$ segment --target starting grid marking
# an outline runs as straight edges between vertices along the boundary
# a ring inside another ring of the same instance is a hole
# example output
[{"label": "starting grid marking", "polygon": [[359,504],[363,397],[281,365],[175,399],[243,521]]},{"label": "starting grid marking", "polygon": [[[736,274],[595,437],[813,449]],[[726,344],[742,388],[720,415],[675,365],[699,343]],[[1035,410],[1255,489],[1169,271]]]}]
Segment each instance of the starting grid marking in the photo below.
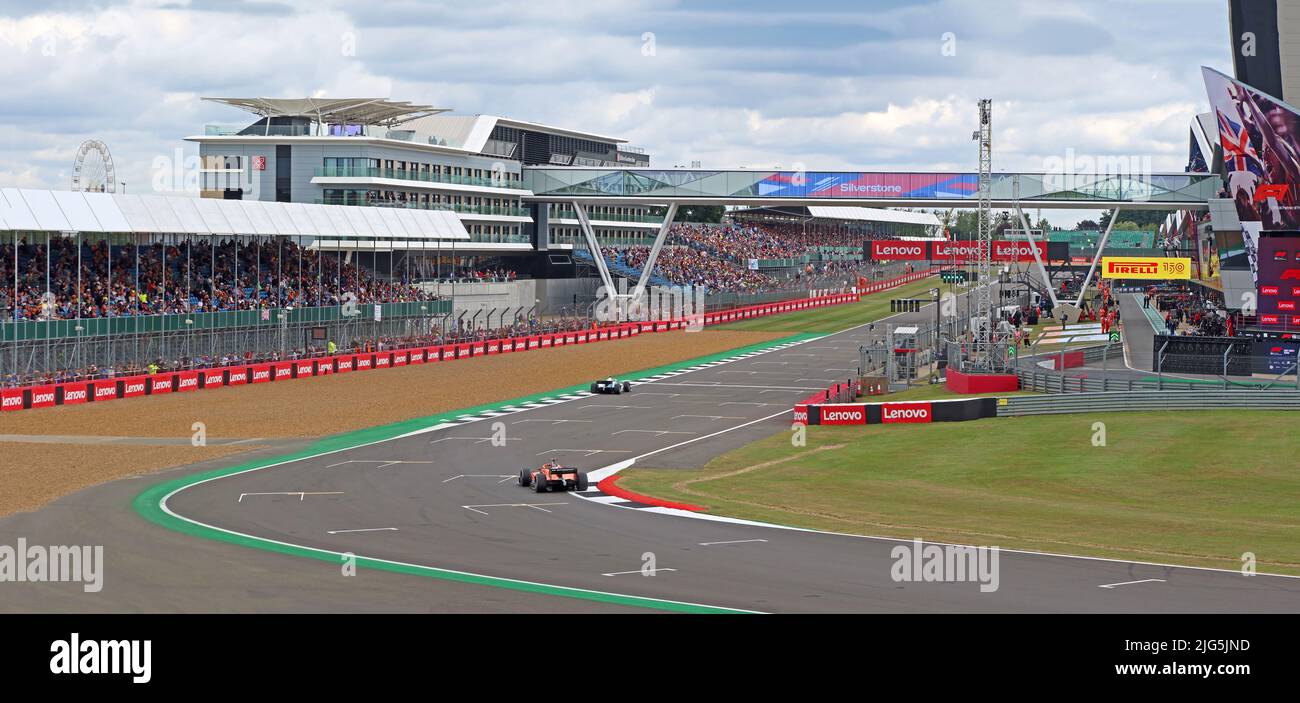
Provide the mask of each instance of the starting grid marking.
[{"label": "starting grid marking", "polygon": [[[474,413],[462,414],[437,426],[440,429],[456,426],[539,408],[547,407],[561,403],[593,398],[593,394],[582,392],[541,397],[534,400],[499,407]],[[805,344],[821,338],[811,339],[786,343],[672,371],[629,380],[634,384],[650,383],[722,365]]]}]

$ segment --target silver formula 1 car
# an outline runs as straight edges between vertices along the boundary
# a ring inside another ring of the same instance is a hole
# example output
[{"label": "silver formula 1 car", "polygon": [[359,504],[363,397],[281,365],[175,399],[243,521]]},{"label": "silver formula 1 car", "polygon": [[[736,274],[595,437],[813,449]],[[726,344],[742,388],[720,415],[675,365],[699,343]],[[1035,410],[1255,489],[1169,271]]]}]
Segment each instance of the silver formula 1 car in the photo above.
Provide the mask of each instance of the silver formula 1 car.
[{"label": "silver formula 1 car", "polygon": [[632,384],[627,381],[620,381],[612,377],[592,383],[590,387],[590,392],[594,394],[617,394],[626,393],[631,391]]}]

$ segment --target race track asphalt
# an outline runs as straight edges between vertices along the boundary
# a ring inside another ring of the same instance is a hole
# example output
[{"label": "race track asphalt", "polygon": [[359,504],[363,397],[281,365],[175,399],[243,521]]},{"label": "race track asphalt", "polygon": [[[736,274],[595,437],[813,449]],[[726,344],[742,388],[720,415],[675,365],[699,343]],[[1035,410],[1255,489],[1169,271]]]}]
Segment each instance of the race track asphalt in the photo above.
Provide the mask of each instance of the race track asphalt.
[{"label": "race track asphalt", "polygon": [[[552,457],[590,471],[632,459],[658,467],[690,466],[789,427],[791,403],[853,373],[860,345],[883,331],[879,322],[875,331],[862,327],[637,384],[629,394],[596,396],[583,393],[459,424],[204,481],[169,494],[164,509],[187,523],[301,548],[543,585],[529,591],[365,569],[342,577],[337,563],[266,551],[162,529],[132,512],[131,499],[159,476],[116,482],[77,493],[35,513],[0,520],[0,542],[10,543],[14,535],[63,544],[104,543],[109,564],[104,592],[84,595],[74,584],[18,585],[0,611],[257,611],[617,612],[641,610],[602,594],[654,599],[669,608],[686,604],[760,612],[1276,612],[1300,610],[1300,579],[1113,561],[1002,551],[997,591],[983,593],[977,583],[895,582],[891,549],[905,542],[701,519],[591,493],[535,493],[516,484],[517,472]],[[582,590],[580,597],[554,596],[554,588]],[[930,319],[925,310],[891,320]],[[172,475],[188,475],[206,467],[189,467]]]}]

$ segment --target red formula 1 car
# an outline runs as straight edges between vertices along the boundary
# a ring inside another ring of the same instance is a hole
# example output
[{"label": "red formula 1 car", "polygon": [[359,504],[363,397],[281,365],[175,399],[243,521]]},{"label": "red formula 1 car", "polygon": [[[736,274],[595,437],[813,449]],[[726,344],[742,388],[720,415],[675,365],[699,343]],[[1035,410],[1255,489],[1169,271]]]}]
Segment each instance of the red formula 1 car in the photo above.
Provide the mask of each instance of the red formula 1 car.
[{"label": "red formula 1 car", "polygon": [[588,481],[587,474],[575,468],[562,466],[559,462],[552,460],[537,468],[520,470],[518,479],[519,485],[523,487],[531,487],[539,493],[549,490],[571,490],[584,491],[588,489]]}]

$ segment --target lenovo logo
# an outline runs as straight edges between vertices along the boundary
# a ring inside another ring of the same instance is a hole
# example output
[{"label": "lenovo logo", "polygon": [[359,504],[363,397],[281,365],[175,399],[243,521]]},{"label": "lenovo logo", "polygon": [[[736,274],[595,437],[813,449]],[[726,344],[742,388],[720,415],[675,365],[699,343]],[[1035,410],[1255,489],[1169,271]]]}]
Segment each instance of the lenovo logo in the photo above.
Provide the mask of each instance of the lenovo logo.
[{"label": "lenovo logo", "polygon": [[1279,286],[1273,285],[1262,285],[1260,288],[1260,296],[1276,296],[1280,294]]},{"label": "lenovo logo", "polygon": [[75,389],[69,389],[65,388],[64,395],[64,404],[81,402],[87,399],[87,391],[83,388]]},{"label": "lenovo logo", "polygon": [[105,385],[95,387],[94,392],[94,396],[96,400],[115,398],[117,393],[115,385],[110,383]]},{"label": "lenovo logo", "polygon": [[22,408],[23,404],[22,394],[18,393],[15,393],[17,394],[4,396],[0,406],[5,410],[14,410]]},{"label": "lenovo logo", "polygon": [[873,257],[884,259],[919,259],[924,257],[924,245],[898,244],[890,244],[878,243],[873,246]]},{"label": "lenovo logo", "polygon": [[192,377],[188,378],[182,377],[178,384],[178,390],[186,390],[198,387],[198,377]]},{"label": "lenovo logo", "polygon": [[124,395],[139,394],[145,392],[145,384],[142,382],[133,382],[125,384],[124,389]]},{"label": "lenovo logo", "polygon": [[881,423],[928,423],[932,421],[931,403],[918,403],[914,404],[882,404]]},{"label": "lenovo logo", "polygon": [[820,422],[827,425],[848,424],[865,424],[865,406],[822,406],[820,414]]}]

